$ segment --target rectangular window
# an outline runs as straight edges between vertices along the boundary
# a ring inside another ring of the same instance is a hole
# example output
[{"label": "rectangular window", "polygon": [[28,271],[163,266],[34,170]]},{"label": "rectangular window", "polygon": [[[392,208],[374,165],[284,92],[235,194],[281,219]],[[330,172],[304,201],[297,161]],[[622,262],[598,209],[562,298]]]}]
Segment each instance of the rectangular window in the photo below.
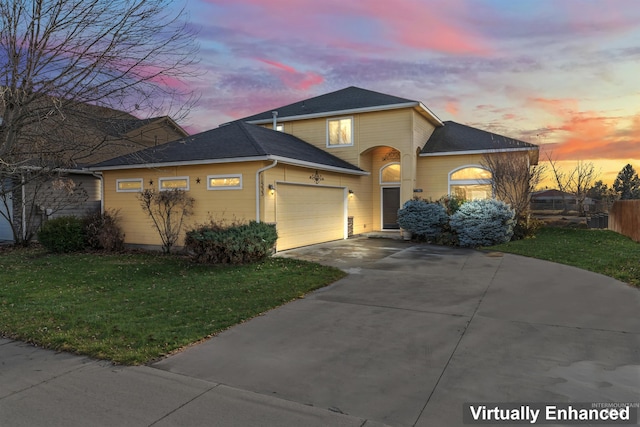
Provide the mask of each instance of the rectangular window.
[{"label": "rectangular window", "polygon": [[353,145],[353,118],[341,118],[339,119],[331,119],[327,120],[327,147],[340,146],[346,146]]},{"label": "rectangular window", "polygon": [[116,182],[116,192],[141,192],[143,189],[143,179],[117,179]]},{"label": "rectangular window", "polygon": [[159,178],[159,185],[160,191],[169,190],[189,190],[189,177],[169,177],[165,178]]},{"label": "rectangular window", "polygon": [[234,174],[232,175],[211,175],[207,177],[207,186],[208,190],[235,190],[242,189],[242,174]]}]

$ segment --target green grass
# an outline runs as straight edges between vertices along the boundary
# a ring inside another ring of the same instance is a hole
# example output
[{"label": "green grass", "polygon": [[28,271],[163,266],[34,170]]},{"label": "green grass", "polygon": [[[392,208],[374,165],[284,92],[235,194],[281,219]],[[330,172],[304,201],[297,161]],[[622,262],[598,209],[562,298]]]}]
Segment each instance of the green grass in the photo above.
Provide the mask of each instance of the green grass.
[{"label": "green grass", "polygon": [[52,255],[32,248],[0,252],[0,335],[34,343],[47,348],[68,351],[125,364],[141,364],[160,357],[294,299],[343,277],[345,273],[337,269],[291,259],[273,258],[257,264],[227,267],[194,265],[185,259],[153,254],[121,254],[117,255],[89,254]]},{"label": "green grass", "polygon": [[640,244],[624,236],[609,230],[597,230],[547,227],[540,230],[535,238],[515,241],[485,249],[512,253],[552,261],[577,267],[606,275],[640,288]]}]

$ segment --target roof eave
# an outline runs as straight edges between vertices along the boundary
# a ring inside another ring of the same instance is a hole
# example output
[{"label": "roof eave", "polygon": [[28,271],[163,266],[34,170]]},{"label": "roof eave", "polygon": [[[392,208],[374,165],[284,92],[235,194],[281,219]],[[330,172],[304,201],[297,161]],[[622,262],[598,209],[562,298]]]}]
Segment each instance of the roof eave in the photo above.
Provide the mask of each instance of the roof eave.
[{"label": "roof eave", "polygon": [[333,166],[310,162],[278,156],[268,155],[266,156],[239,157],[220,159],[212,159],[185,161],[154,163],[148,163],[129,165],[119,165],[99,167],[90,167],[86,170],[93,171],[126,170],[129,169],[146,169],[168,167],[231,163],[259,161],[268,161],[277,160],[281,163],[321,170],[333,172],[337,172],[355,175],[370,175],[369,172]]},{"label": "roof eave", "polygon": [[[278,117],[277,121],[280,123],[284,122],[327,117],[348,115],[353,114],[375,112],[400,109],[409,108],[415,108],[422,111],[423,114],[431,121],[438,126],[444,126],[443,122],[423,104],[421,102],[414,101],[410,102],[394,104],[390,104],[378,106],[351,109],[339,110],[317,113],[292,116],[288,116]],[[263,119],[247,121],[247,123],[259,125],[273,123],[273,118],[266,118],[268,119]]]},{"label": "roof eave", "polygon": [[472,150],[450,151],[430,153],[420,153],[419,156],[422,157],[434,157],[443,156],[458,155],[481,154],[486,154],[508,152],[538,151],[540,149],[536,146],[532,147],[524,147],[512,148],[492,149]]}]

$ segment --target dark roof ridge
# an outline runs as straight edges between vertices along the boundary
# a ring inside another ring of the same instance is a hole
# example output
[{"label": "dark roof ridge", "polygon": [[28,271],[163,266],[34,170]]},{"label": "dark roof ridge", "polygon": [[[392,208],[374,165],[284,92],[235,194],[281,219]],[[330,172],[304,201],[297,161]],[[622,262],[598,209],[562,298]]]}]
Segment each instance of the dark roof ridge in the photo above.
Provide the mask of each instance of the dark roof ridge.
[{"label": "dark roof ridge", "polygon": [[257,152],[261,154],[266,155],[268,154],[267,150],[259,143],[249,131],[247,127],[246,127],[248,124],[244,122],[233,122],[238,124],[241,130],[251,144],[256,150]]}]

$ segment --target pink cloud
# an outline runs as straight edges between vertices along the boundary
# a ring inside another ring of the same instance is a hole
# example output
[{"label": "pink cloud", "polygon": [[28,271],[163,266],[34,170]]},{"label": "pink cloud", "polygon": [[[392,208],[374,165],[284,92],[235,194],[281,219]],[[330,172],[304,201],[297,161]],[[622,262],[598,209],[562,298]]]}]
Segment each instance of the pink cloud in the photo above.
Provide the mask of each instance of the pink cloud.
[{"label": "pink cloud", "polygon": [[459,106],[457,102],[452,101],[448,101],[445,106],[445,110],[449,113],[455,116],[458,115],[459,111]]},{"label": "pink cloud", "polygon": [[[379,51],[389,49],[389,43],[412,49],[426,49],[443,53],[462,54],[486,54],[492,51],[486,40],[463,23],[464,19],[470,20],[475,10],[463,0],[432,0],[427,4],[419,0],[398,0],[391,5],[388,1],[346,2],[342,0],[305,1],[295,0],[272,0],[268,2],[261,0],[206,0],[211,4],[223,6],[228,9],[229,26],[261,39],[285,39],[289,42],[296,40],[295,34],[303,35],[306,42],[350,49],[371,49],[370,45],[375,45]],[[371,31],[383,36],[363,40],[362,34]],[[235,10],[243,13],[231,13]]]},{"label": "pink cloud", "polygon": [[636,158],[640,155],[638,144],[640,140],[640,114],[630,117],[621,117],[605,115],[594,111],[580,111],[578,101],[574,99],[560,99],[532,98],[530,103],[552,114],[559,119],[559,123],[548,124],[544,130],[545,134],[555,141],[544,146],[545,151],[553,153],[553,157],[559,160],[584,160],[607,159]]},{"label": "pink cloud", "polygon": [[300,72],[290,66],[271,60],[260,58],[255,58],[259,61],[269,65],[271,72],[283,82],[287,87],[298,90],[307,90],[314,86],[324,83],[324,78],[319,74],[312,72]]}]

